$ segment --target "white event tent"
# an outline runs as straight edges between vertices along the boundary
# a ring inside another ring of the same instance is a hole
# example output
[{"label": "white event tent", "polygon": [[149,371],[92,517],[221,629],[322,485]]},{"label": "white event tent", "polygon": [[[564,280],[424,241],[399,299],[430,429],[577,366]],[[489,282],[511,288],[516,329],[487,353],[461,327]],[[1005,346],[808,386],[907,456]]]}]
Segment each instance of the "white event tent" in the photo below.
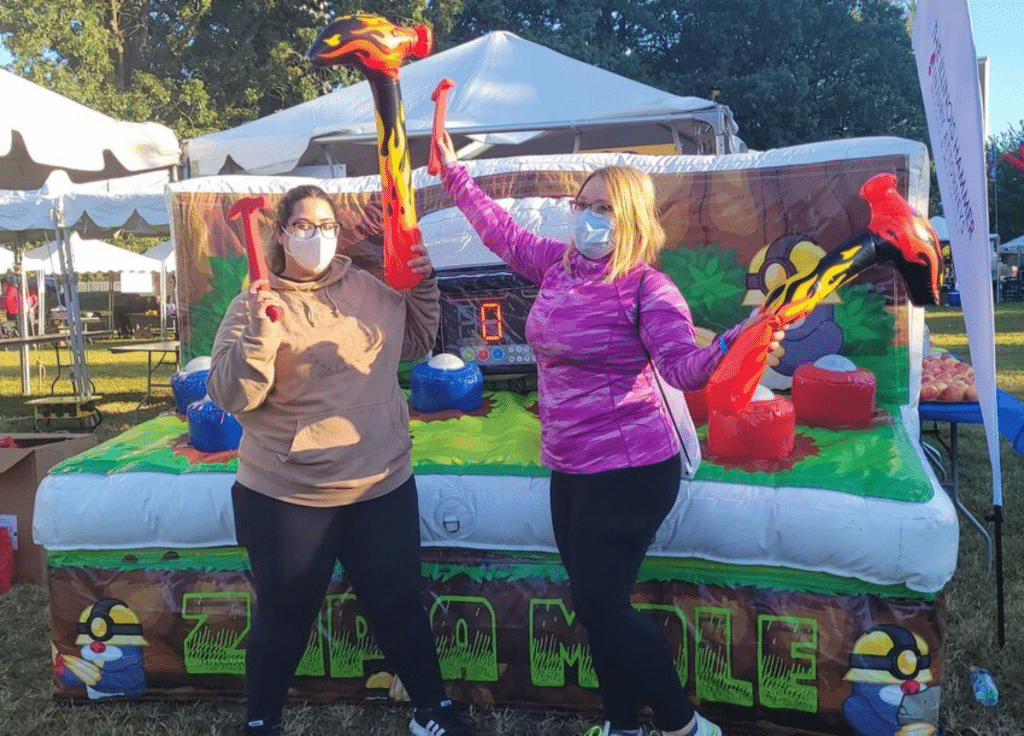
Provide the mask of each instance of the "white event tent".
[{"label": "white event tent", "polygon": [[143,255],[154,259],[160,262],[167,273],[176,271],[176,254],[173,242],[169,240],[160,243],[144,252]]},{"label": "white event tent", "polygon": [[62,221],[64,227],[88,235],[107,237],[120,230],[141,234],[161,235],[169,232],[169,220],[164,197],[164,187],[171,180],[168,171],[155,171],[114,179],[78,184],[71,183],[64,171],[56,170],[50,174],[43,187],[37,190],[0,190],[0,241],[7,242],[49,239]]},{"label": "white event tent", "polygon": [[1024,234],[1000,245],[999,248],[1000,253],[1014,253],[1019,254],[1024,253]]},{"label": "white event tent", "polygon": [[[160,271],[161,263],[155,259],[100,240],[84,239],[76,232],[72,231],[69,236],[70,247],[77,274],[114,273],[134,272],[151,274]],[[59,244],[54,240],[44,245],[25,253],[25,257],[41,263],[45,275],[58,275],[63,273],[58,255]]]},{"label": "white event tent", "polygon": [[[158,261],[161,265],[160,274],[160,310],[161,340],[166,337],[166,328],[168,313],[168,274],[176,274],[176,251],[173,241],[167,240],[149,249],[142,254]],[[174,298],[174,308],[176,311],[177,298]]]},{"label": "white event tent", "polygon": [[[65,222],[64,232],[106,239],[121,231],[144,235],[169,235],[169,219],[163,189],[170,180],[168,171],[153,171],[120,178],[73,185],[62,170],[52,171],[42,189],[31,191],[0,190],[0,242],[23,242],[27,240],[54,240],[58,235],[57,221]],[[91,268],[74,260],[79,256],[72,253],[73,270],[77,273],[116,270]],[[38,264],[27,262],[23,259],[22,270],[28,272],[40,271]],[[59,260],[54,253],[50,265],[54,272],[60,272]],[[39,301],[39,323],[44,324],[45,302]]]},{"label": "white event tent", "polygon": [[[4,247],[0,247],[0,274],[4,274],[13,270],[15,258],[14,252]],[[25,258],[23,255],[22,262],[22,269],[29,272],[35,272],[41,270],[41,264],[31,259]]]},{"label": "white event tent", "polygon": [[[17,252],[25,241],[55,236],[59,243],[68,244],[68,228],[79,225],[80,215],[64,216],[71,203],[64,196],[72,182],[78,184],[130,176],[143,172],[162,172],[166,181],[180,162],[180,147],[174,132],[165,126],[150,122],[139,123],[116,120],[9,72],[0,69],[0,98],[11,101],[0,118],[0,212],[9,217],[0,222],[0,240],[13,243]],[[84,363],[84,343],[76,308],[70,320],[72,352],[75,368],[76,395],[89,396],[88,366]],[[25,394],[30,392],[28,346],[22,345],[22,383]],[[77,294],[73,268],[66,269],[67,301],[77,305]],[[119,227],[128,227],[135,215],[128,213]],[[27,329],[27,314],[21,314],[20,329]],[[23,268],[22,287],[28,286]]]},{"label": "white event tent", "polygon": [[[101,240],[83,239],[76,231],[70,231],[68,245],[77,275],[96,274],[112,275],[117,273],[120,277],[122,291],[151,292],[154,273],[162,273],[161,263],[156,259],[124,249]],[[41,271],[46,275],[59,275],[63,277],[65,265],[61,263],[59,251],[61,246],[56,240],[25,253],[25,257],[41,264]],[[111,329],[113,329],[113,277],[108,282],[108,311]]]},{"label": "white event tent", "polygon": [[[441,80],[448,77],[456,84],[449,92],[446,128],[464,158],[495,158],[614,149],[637,149],[660,144],[668,152],[707,154],[733,153],[743,149],[730,108],[706,99],[677,96],[581,62],[505,31],[496,31],[456,47],[404,65],[398,73],[413,168],[426,164],[435,103],[430,97]],[[369,82],[363,81],[229,130],[193,138],[182,144],[190,177],[235,173],[312,175],[324,177],[378,174],[376,118]]]},{"label": "white event tent", "polygon": [[0,189],[40,189],[51,172],[58,169],[67,172],[71,181],[78,183],[107,179],[145,171],[171,168],[179,163],[180,148],[174,132],[165,126],[152,122],[140,123],[120,121],[91,109],[5,70],[0,69],[0,98],[8,101],[0,122]]}]

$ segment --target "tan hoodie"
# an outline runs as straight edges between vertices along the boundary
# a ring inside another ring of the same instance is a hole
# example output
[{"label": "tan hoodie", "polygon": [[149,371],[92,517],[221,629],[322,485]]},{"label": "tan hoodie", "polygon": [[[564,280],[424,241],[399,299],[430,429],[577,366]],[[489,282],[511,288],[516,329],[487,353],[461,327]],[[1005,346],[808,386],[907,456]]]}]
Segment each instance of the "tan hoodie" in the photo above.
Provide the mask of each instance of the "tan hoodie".
[{"label": "tan hoodie", "polygon": [[384,495],[405,482],[412,473],[408,405],[396,379],[399,360],[422,358],[434,347],[440,311],[436,278],[426,278],[407,291],[394,290],[369,273],[352,267],[350,258],[338,255],[316,281],[296,282],[271,274],[270,283],[284,302],[285,312],[275,337],[265,338],[250,320],[244,291],[231,302],[215,338],[207,387],[213,402],[236,417],[243,428],[236,479],[250,489],[282,500],[308,506],[344,505]]}]

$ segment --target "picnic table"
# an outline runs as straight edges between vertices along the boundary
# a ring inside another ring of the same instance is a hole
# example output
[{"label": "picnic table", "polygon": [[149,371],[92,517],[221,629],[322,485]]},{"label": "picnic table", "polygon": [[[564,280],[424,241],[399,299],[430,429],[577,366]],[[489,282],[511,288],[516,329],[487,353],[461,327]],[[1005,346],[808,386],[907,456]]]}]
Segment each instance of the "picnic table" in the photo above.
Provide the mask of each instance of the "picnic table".
[{"label": "picnic table", "polygon": [[[176,340],[147,343],[129,343],[108,348],[111,353],[117,354],[145,352],[147,356],[147,384],[146,393],[135,408],[136,417],[139,410],[150,398],[154,387],[171,387],[170,381],[153,383],[154,373],[162,366],[169,366],[176,369],[178,360],[180,343]],[[159,358],[154,365],[153,358],[154,354],[159,354]]]}]

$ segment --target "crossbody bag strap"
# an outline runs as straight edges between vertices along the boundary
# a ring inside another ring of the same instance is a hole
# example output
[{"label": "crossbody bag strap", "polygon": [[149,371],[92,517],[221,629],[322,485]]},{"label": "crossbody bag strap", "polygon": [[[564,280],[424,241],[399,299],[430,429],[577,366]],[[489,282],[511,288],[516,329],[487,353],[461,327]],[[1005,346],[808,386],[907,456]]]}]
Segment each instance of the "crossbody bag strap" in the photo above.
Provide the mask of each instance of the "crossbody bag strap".
[{"label": "crossbody bag strap", "polygon": [[665,407],[670,417],[671,423],[679,441],[681,451],[684,455],[688,467],[694,462],[686,448],[686,444],[677,424],[656,367],[643,339],[641,329],[641,306],[644,282],[646,275],[646,270],[641,275],[637,296],[636,319],[635,323],[639,341],[651,368]]}]

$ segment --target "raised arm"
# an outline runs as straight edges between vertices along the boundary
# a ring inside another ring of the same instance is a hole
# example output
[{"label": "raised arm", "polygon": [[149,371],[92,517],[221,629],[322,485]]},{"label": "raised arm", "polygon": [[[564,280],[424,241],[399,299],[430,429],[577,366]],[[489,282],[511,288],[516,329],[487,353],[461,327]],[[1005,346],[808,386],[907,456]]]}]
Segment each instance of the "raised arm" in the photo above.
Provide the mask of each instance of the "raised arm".
[{"label": "raised arm", "polygon": [[539,284],[549,267],[561,258],[567,246],[566,242],[537,236],[524,228],[502,207],[495,202],[479,187],[465,168],[458,163],[450,139],[446,135],[439,148],[442,160],[442,183],[455,200],[456,205],[465,215],[485,246],[497,255],[518,273]]},{"label": "raised arm", "polygon": [[421,243],[413,246],[414,258],[407,263],[411,271],[422,276],[421,280],[413,287],[403,292],[406,308],[406,318],[402,354],[402,358],[408,360],[421,358],[434,347],[440,320],[439,291],[436,278],[426,247]]}]

